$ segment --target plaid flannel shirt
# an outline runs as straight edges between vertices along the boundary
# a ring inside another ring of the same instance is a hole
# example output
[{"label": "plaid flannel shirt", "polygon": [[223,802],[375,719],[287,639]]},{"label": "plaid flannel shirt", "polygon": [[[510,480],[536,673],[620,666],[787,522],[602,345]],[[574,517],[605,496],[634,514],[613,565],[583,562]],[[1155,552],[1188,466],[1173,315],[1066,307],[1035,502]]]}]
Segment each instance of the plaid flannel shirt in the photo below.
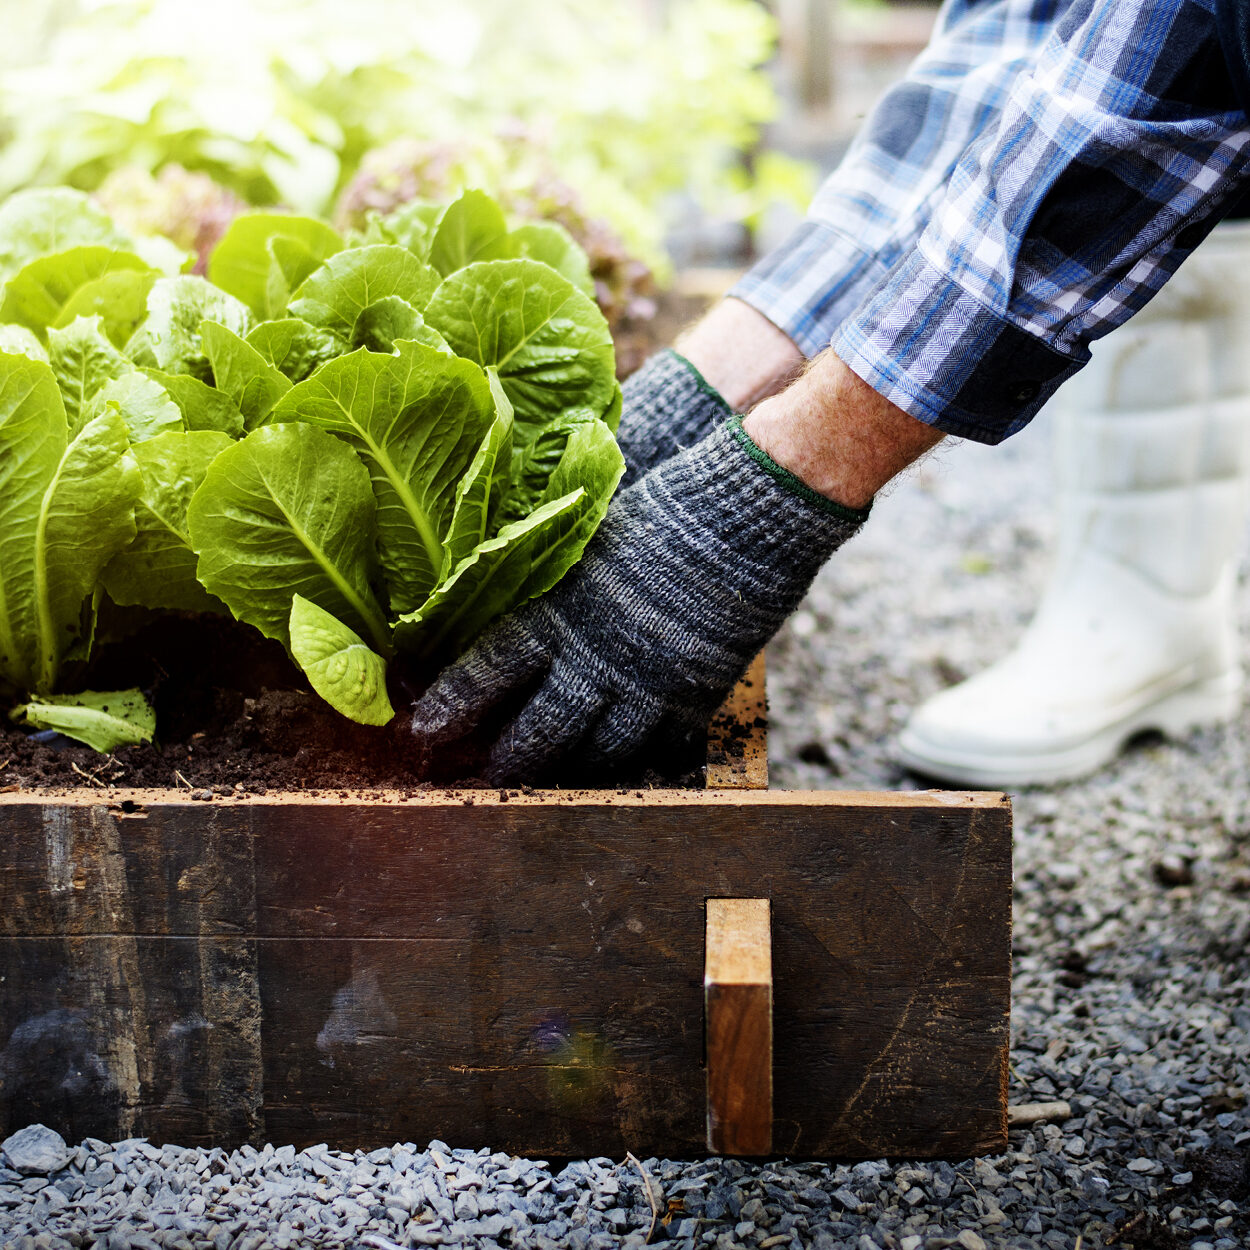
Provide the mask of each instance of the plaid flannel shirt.
[{"label": "plaid flannel shirt", "polygon": [[731,292],[765,314],[810,356],[828,346],[875,389],[910,414],[955,435],[993,444],[1020,429],[1089,357],[1088,345],[1142,309],[1250,182],[1250,128],[1216,30],[1216,8],[1227,0],[945,0],[931,44],[871,113],[844,160],[819,190],[806,220],[782,246],[755,266]]}]

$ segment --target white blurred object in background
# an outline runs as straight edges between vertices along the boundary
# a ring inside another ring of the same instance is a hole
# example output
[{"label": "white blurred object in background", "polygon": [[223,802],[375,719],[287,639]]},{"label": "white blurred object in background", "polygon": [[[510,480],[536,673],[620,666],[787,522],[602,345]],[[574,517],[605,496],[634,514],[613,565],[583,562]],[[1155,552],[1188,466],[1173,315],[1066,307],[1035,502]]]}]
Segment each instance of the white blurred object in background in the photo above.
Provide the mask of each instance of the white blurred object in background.
[{"label": "white blurred object in background", "polygon": [[1146,309],[1094,347],[1092,362],[1057,394],[1053,406],[1061,536],[1054,573],[1033,621],[1013,651],[983,672],[933,697],[916,711],[899,739],[899,758],[918,772],[959,784],[994,787],[1057,781],[1086,774],[1110,760],[1131,735],[1149,728],[1176,735],[1193,726],[1228,721],[1239,711],[1242,680],[1233,596],[1250,495],[1250,222],[1221,224]]}]

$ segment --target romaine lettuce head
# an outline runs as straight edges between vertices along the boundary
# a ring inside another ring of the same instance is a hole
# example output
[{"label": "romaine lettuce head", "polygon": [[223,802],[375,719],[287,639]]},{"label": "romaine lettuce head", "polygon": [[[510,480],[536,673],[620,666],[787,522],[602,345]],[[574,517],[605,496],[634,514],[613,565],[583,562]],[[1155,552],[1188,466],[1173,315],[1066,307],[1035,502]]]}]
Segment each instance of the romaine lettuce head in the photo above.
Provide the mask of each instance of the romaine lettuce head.
[{"label": "romaine lettuce head", "polygon": [[394,714],[386,690],[387,664],[398,649],[433,659],[457,652],[498,615],[551,587],[578,558],[602,518],[624,468],[613,432],[621,410],[611,335],[592,297],[586,256],[558,226],[511,222],[489,195],[473,189],[448,206],[410,205],[350,243],[322,221],[278,213],[247,214],[234,222],[209,260],[207,279],[178,272],[181,252],[128,236],[77,192],[56,189],[17,195],[0,207],[0,682],[33,724],[80,726],[84,741],[136,740],[151,732],[142,716],[126,731],[113,723],[130,696],[70,696],[56,689],[71,649],[86,658],[97,597],[156,610],[227,613],[283,643],[317,692],[349,718],[378,725]]}]

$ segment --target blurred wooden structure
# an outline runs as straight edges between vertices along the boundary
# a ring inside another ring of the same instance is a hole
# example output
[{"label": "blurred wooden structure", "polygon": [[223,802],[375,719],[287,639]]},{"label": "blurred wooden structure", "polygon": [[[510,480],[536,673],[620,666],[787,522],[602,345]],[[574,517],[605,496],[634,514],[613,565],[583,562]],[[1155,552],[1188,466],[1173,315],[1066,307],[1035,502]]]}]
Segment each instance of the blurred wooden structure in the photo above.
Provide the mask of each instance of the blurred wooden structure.
[{"label": "blurred wooden structure", "polygon": [[905,72],[907,66],[929,41],[937,9],[933,4],[855,4],[840,0],[770,0],[780,26],[779,65],[783,95],[790,107],[773,128],[773,139],[781,148],[807,155],[827,165],[841,151],[879,95]]}]

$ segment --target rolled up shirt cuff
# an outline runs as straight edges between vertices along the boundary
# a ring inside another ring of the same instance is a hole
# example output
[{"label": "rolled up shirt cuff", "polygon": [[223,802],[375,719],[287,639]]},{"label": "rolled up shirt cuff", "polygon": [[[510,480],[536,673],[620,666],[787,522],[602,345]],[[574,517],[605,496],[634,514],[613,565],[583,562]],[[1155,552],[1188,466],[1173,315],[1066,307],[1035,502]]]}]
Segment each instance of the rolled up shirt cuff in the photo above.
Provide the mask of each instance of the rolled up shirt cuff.
[{"label": "rolled up shirt cuff", "polygon": [[842,361],[879,393],[915,418],[956,436],[994,445],[1023,428],[1062,384],[1089,360],[1088,351],[1082,358],[1066,355],[982,304],[927,261],[918,251],[912,251],[881,281],[833,336],[832,346]]},{"label": "rolled up shirt cuff", "polygon": [[826,349],[848,316],[854,312],[888,272],[876,257],[861,250],[849,236],[814,218],[801,223],[785,241],[754,265],[727,294],[748,304],[788,335],[807,359]]}]

